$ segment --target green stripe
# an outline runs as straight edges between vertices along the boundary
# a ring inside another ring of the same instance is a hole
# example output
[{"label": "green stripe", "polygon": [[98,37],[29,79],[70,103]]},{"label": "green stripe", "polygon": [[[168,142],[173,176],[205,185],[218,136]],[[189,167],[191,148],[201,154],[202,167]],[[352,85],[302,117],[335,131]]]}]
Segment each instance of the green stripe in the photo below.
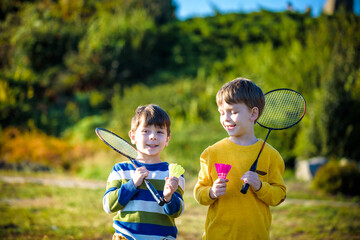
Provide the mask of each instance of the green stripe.
[{"label": "green stripe", "polygon": [[156,225],[169,226],[173,227],[175,224],[174,219],[166,215],[157,213],[144,212],[140,211],[130,212],[131,211],[122,212],[120,211],[114,218],[114,220],[117,220],[127,222],[139,223],[139,222],[143,223],[156,224]]},{"label": "green stripe", "polygon": [[[108,194],[109,203],[109,207],[112,212],[115,212],[120,210],[124,208],[124,206],[119,203],[118,200],[118,191],[120,190],[116,189],[118,190],[113,191]],[[111,205],[111,203],[112,203],[114,204]]]},{"label": "green stripe", "polygon": [[124,184],[128,182],[128,180],[126,179],[122,179],[120,180],[115,180],[108,182],[107,181],[107,185],[106,189],[113,188],[111,187],[119,188]]},{"label": "green stripe", "polygon": [[[149,180],[154,187],[157,191],[163,191],[165,183],[165,180],[149,179]],[[142,189],[147,189],[147,188],[144,182],[143,181],[139,188]]]},{"label": "green stripe", "polygon": [[[149,180],[154,187],[157,191],[162,191],[164,190],[165,180],[162,180],[153,179]],[[175,192],[178,192],[182,197],[184,193],[184,192],[182,188],[180,187],[178,187],[177,191]],[[144,182],[137,188],[142,189],[147,189],[147,188]]]}]

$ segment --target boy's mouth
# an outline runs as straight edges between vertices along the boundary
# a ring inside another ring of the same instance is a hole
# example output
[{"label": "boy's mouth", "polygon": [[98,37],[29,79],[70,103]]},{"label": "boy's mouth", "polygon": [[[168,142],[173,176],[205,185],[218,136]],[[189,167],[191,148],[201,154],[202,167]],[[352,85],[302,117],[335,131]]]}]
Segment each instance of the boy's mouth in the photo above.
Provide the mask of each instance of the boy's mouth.
[{"label": "boy's mouth", "polygon": [[234,129],[236,125],[224,125],[225,127],[225,129],[230,130]]},{"label": "boy's mouth", "polygon": [[159,146],[156,144],[147,144],[146,146],[150,148],[155,148]]}]

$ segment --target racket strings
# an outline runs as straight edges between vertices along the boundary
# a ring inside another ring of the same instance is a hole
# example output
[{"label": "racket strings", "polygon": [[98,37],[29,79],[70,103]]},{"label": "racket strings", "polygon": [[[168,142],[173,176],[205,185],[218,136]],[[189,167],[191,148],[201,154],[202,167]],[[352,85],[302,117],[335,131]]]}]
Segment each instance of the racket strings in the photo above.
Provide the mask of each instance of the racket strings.
[{"label": "racket strings", "polygon": [[259,124],[265,127],[273,129],[282,129],[290,127],[300,121],[304,114],[305,110],[305,100],[301,95],[296,92],[289,90],[284,89],[282,90],[274,91],[269,93],[265,95],[265,106],[264,111],[258,121]]},{"label": "racket strings", "polygon": [[97,132],[101,138],[114,148],[116,149],[125,155],[130,157],[134,159],[137,157],[137,151],[127,142],[113,133],[102,130],[100,130]]}]

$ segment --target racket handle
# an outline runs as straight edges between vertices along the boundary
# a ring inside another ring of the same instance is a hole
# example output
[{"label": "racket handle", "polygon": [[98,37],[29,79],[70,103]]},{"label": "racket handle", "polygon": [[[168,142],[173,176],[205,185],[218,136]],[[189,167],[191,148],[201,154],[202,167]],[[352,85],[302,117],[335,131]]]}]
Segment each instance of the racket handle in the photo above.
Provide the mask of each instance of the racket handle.
[{"label": "racket handle", "polygon": [[146,185],[153,197],[155,199],[159,206],[162,206],[166,203],[165,202],[154,187],[150,182],[149,180],[145,179],[144,180],[144,181]]},{"label": "racket handle", "polygon": [[244,194],[246,194],[248,190],[249,186],[249,184],[248,183],[244,183],[240,192]]}]

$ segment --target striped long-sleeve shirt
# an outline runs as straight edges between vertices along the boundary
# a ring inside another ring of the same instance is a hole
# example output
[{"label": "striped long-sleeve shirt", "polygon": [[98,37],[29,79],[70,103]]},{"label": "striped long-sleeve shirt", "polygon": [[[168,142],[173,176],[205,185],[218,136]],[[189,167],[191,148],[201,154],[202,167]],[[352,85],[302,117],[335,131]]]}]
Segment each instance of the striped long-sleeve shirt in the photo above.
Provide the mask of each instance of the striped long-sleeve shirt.
[{"label": "striped long-sleeve shirt", "polygon": [[[106,213],[118,212],[114,219],[114,224],[115,232],[124,236],[128,239],[134,239],[139,240],[144,239],[148,240],[163,239],[176,239],[177,234],[177,230],[174,219],[180,216],[184,209],[184,202],[182,197],[184,192],[185,184],[185,180],[182,175],[179,179],[179,185],[178,189],[173,195],[171,201],[163,206],[159,206],[152,196],[150,192],[146,187],[144,181],[137,189],[133,183],[132,178],[135,172],[135,168],[130,161],[127,162],[117,163],[114,167],[108,178],[106,192],[103,198],[103,207]],[[148,178],[162,197],[165,183],[165,178],[169,176],[169,164],[164,162],[153,164],[146,164],[135,161],[135,163],[138,167],[145,166],[149,173]]]}]

